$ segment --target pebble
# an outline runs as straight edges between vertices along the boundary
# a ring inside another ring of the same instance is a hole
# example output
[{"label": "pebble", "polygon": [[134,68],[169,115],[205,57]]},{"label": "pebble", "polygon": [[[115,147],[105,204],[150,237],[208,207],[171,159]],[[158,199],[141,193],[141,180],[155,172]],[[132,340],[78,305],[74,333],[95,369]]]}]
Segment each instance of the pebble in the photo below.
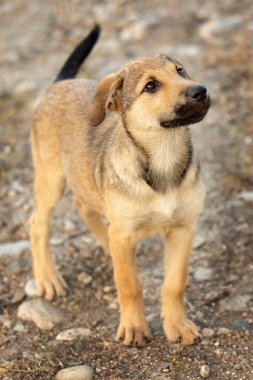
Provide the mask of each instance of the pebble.
[{"label": "pebble", "polygon": [[11,320],[9,319],[3,319],[1,320],[0,318],[0,322],[2,323],[3,328],[8,329],[12,328],[11,327]]},{"label": "pebble", "polygon": [[109,293],[113,292],[115,288],[112,286],[104,286],[103,289],[104,294],[105,293]]},{"label": "pebble", "polygon": [[19,82],[14,89],[14,92],[17,94],[22,94],[36,91],[36,84],[33,82],[29,80],[26,80]]},{"label": "pebble", "polygon": [[13,329],[14,331],[20,333],[24,332],[25,330],[25,328],[23,324],[19,322],[13,327]]},{"label": "pebble", "polygon": [[117,299],[115,299],[109,304],[109,308],[114,310],[118,309],[118,304]]},{"label": "pebble", "polygon": [[93,371],[91,367],[86,365],[79,365],[81,366],[77,366],[68,368],[61,370],[56,374],[55,379],[56,380],[92,380],[93,378]]},{"label": "pebble", "polygon": [[211,371],[210,372],[210,367],[207,365],[203,365],[202,367],[201,365],[200,372],[201,377],[206,378],[209,376]]},{"label": "pebble", "polygon": [[248,294],[242,295],[239,294],[232,296],[225,299],[220,302],[220,305],[221,309],[225,310],[234,311],[241,311],[246,308],[247,304],[250,300],[252,297],[252,296]]},{"label": "pebble", "polygon": [[88,274],[86,272],[82,272],[77,276],[77,280],[80,282],[84,283],[85,285],[89,285],[92,281],[92,277]]},{"label": "pebble", "polygon": [[50,240],[50,244],[54,246],[59,246],[64,244],[66,240],[65,238],[51,238]]},{"label": "pebble", "polygon": [[204,313],[201,311],[197,311],[196,313],[196,317],[198,320],[202,320],[204,317]]},{"label": "pebble", "polygon": [[217,334],[220,335],[226,335],[230,333],[230,330],[229,329],[224,327],[220,327],[219,329],[218,327]]},{"label": "pebble", "polygon": [[22,259],[16,259],[18,260],[13,260],[8,263],[6,267],[6,268],[9,273],[15,274],[20,273],[26,269],[27,267],[27,261]]},{"label": "pebble", "polygon": [[24,291],[21,289],[17,289],[14,294],[12,299],[11,304],[16,304],[21,302],[25,297]]},{"label": "pebble", "polygon": [[194,249],[198,249],[199,248],[205,243],[205,239],[203,237],[199,236],[198,235],[195,239],[193,246]]},{"label": "pebble", "polygon": [[211,40],[216,37],[221,33],[234,31],[236,29],[241,26],[242,22],[242,17],[238,16],[229,16],[227,17],[221,18],[217,18],[213,20],[210,20],[201,25],[199,29],[199,33],[201,37],[207,40]]},{"label": "pebble", "polygon": [[220,357],[222,356],[224,352],[223,351],[223,350],[219,348],[215,350],[214,349],[215,354]]},{"label": "pebble", "polygon": [[213,274],[213,269],[204,267],[198,267],[195,272],[194,275],[194,279],[198,282],[206,281],[211,279]]},{"label": "pebble", "polygon": [[36,299],[34,300],[30,300],[23,303],[19,306],[17,314],[19,318],[24,320],[33,321],[40,329],[45,330],[49,330],[53,328],[57,324],[66,320],[66,318],[62,312],[54,306],[48,302],[44,300],[40,299]]},{"label": "pebble", "polygon": [[64,330],[57,335],[56,340],[69,341],[71,341],[80,338],[88,337],[92,334],[90,330],[86,328],[74,328],[72,329]]},{"label": "pebble", "polygon": [[243,200],[252,202],[253,200],[253,191],[244,191],[239,194],[239,198],[243,199]]},{"label": "pebble", "polygon": [[29,241],[27,240],[20,240],[20,241],[5,243],[0,244],[0,255],[7,256],[19,256],[24,250],[29,249],[30,245]]},{"label": "pebble", "polygon": [[243,320],[235,320],[231,322],[230,326],[232,329],[236,329],[240,330],[244,329],[245,330],[253,330],[253,323],[249,323]]},{"label": "pebble", "polygon": [[214,330],[210,328],[204,328],[202,331],[203,336],[206,337],[210,338],[214,336],[215,334]]},{"label": "pebble", "polygon": [[131,25],[120,33],[120,37],[122,41],[138,41],[142,40],[145,36],[147,31],[147,26],[144,22],[140,21]]},{"label": "pebble", "polygon": [[72,220],[68,219],[66,219],[64,223],[64,230],[67,232],[74,232],[76,230],[76,226]]},{"label": "pebble", "polygon": [[170,363],[166,361],[164,361],[161,363],[162,369],[169,369],[170,367]]},{"label": "pebble", "polygon": [[29,279],[26,283],[24,290],[26,295],[29,297],[33,297],[37,295],[37,293],[36,284],[34,279]]}]

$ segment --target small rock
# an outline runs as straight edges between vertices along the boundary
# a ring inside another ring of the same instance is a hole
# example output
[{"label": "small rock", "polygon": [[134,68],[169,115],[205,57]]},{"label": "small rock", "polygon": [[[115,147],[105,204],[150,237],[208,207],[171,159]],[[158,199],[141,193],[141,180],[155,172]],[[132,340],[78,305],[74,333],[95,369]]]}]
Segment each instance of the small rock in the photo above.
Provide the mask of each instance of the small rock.
[{"label": "small rock", "polygon": [[4,243],[0,244],[0,255],[13,256],[19,256],[24,250],[29,249],[30,245],[29,241],[27,240],[22,240],[20,241],[12,242],[8,243]]},{"label": "small rock", "polygon": [[169,369],[170,367],[170,363],[166,361],[164,361],[160,364],[162,365],[162,369]]},{"label": "small rock", "polygon": [[18,323],[14,326],[13,330],[16,332],[17,332],[21,333],[25,331],[25,328],[23,324],[22,323]]},{"label": "small rock", "polygon": [[200,374],[203,378],[207,378],[210,374],[211,370],[210,372],[210,367],[208,365],[204,365],[202,366],[201,366],[200,370]]},{"label": "small rock", "polygon": [[72,220],[68,219],[66,219],[64,223],[64,230],[67,232],[72,232],[76,230],[76,226],[73,222]]},{"label": "small rock", "polygon": [[253,191],[244,191],[239,194],[239,198],[240,198],[246,201],[253,202]]},{"label": "small rock", "polygon": [[102,298],[102,299],[106,301],[111,302],[112,298],[112,295],[110,294],[104,294]]},{"label": "small rock", "polygon": [[253,330],[253,323],[249,323],[243,320],[236,320],[232,322],[231,322],[230,326],[231,328],[237,330],[235,329],[243,330],[241,329],[248,330]]},{"label": "small rock", "polygon": [[11,304],[16,304],[21,302],[25,297],[24,291],[20,289],[17,289],[14,294],[13,297],[12,302],[11,300]]},{"label": "small rock", "polygon": [[29,279],[26,284],[24,290],[25,290],[25,294],[30,297],[33,297],[37,295],[37,293],[36,284],[34,279]]},{"label": "small rock", "polygon": [[114,291],[114,287],[112,286],[104,286],[103,288],[103,292],[106,293],[110,293]]},{"label": "small rock", "polygon": [[114,300],[109,304],[109,308],[114,310],[118,309],[118,303],[116,299]]},{"label": "small rock", "polygon": [[247,304],[253,296],[249,295],[250,294],[240,295],[238,294],[227,298],[226,299],[221,301],[220,303],[220,307],[224,310],[236,311],[240,311],[246,308]]},{"label": "small rock", "polygon": [[219,349],[217,349],[214,351],[217,356],[221,357],[223,354],[224,353],[223,350],[218,348]]},{"label": "small rock", "polygon": [[210,328],[204,328],[202,331],[203,336],[206,337],[210,338],[214,336],[215,334],[214,330]]},{"label": "small rock", "polygon": [[61,370],[56,374],[55,379],[56,380],[92,380],[93,378],[93,371],[91,367],[86,365],[79,365],[81,366],[77,366],[68,368]]},{"label": "small rock", "polygon": [[242,22],[243,22],[242,17],[238,16],[227,16],[229,17],[219,18],[221,19],[216,18],[215,20],[210,20],[201,25],[199,29],[199,33],[201,37],[207,40],[209,40],[213,39],[222,33],[228,32],[228,33],[237,29],[241,26]]},{"label": "small rock", "polygon": [[131,25],[126,29],[125,29],[120,33],[120,37],[122,41],[130,41],[128,40],[134,41],[138,41],[142,40],[145,36],[147,30],[147,26],[144,22],[140,21]]},{"label": "small rock", "polygon": [[199,249],[197,248],[203,247],[201,246],[205,243],[205,239],[203,237],[199,236],[198,235],[195,239],[193,246],[194,249]]},{"label": "small rock", "polygon": [[16,94],[21,94],[30,92],[34,92],[36,89],[36,84],[33,82],[29,80],[24,80],[26,81],[19,82],[16,86],[14,90]]},{"label": "small rock", "polygon": [[77,276],[77,280],[80,282],[84,283],[86,285],[90,284],[92,281],[92,277],[88,274],[86,272],[82,272]]},{"label": "small rock", "polygon": [[194,275],[194,279],[198,282],[206,281],[211,279],[213,274],[213,269],[204,267],[198,267],[195,272]]},{"label": "small rock", "polygon": [[59,333],[56,338],[57,340],[70,341],[80,338],[87,337],[91,336],[91,332],[89,329],[85,328],[75,328],[71,329],[65,330]]},{"label": "small rock", "polygon": [[23,272],[27,267],[27,261],[22,259],[18,259],[16,260],[12,260],[6,267],[9,273],[15,274]]},{"label": "small rock", "polygon": [[200,322],[204,317],[204,313],[202,311],[198,310],[196,313],[196,317]]},{"label": "small rock", "polygon": [[54,246],[59,246],[64,244],[66,239],[64,238],[51,238],[50,240],[50,244]]},{"label": "small rock", "polygon": [[8,329],[12,328],[11,327],[11,320],[9,319],[3,319],[1,320],[0,318],[0,322],[2,323],[3,328]]},{"label": "small rock", "polygon": [[224,327],[220,327],[219,329],[218,327],[217,334],[220,335],[226,335],[230,333],[230,330]]},{"label": "small rock", "polygon": [[19,306],[17,314],[20,319],[32,321],[41,329],[44,330],[49,330],[53,328],[57,324],[66,320],[64,314],[54,306],[48,302],[44,300],[40,299],[36,299],[34,300],[26,301]]}]

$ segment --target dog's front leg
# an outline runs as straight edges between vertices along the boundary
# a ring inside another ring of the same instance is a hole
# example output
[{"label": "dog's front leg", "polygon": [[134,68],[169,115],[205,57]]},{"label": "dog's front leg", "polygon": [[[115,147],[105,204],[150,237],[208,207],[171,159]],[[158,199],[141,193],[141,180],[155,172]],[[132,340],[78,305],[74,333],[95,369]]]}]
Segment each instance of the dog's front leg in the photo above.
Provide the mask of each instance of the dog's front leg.
[{"label": "dog's front leg", "polygon": [[170,342],[175,342],[181,337],[184,345],[192,344],[195,338],[199,335],[198,330],[194,323],[187,319],[184,309],[184,301],[183,301],[187,272],[187,267],[188,257],[192,247],[192,243],[194,236],[194,228],[192,227],[187,228],[177,227],[172,230],[165,237],[164,276],[165,274],[164,283],[162,289],[162,315],[165,333]]},{"label": "dog's front leg", "polygon": [[150,338],[150,332],[145,318],[141,286],[137,277],[135,263],[135,252],[136,242],[129,236],[128,236],[118,229],[111,226],[109,229],[109,245],[114,267],[114,276],[117,289],[119,305],[120,305],[120,322],[116,337],[117,340],[122,340],[125,345],[135,344],[141,346],[145,344],[145,338]]}]

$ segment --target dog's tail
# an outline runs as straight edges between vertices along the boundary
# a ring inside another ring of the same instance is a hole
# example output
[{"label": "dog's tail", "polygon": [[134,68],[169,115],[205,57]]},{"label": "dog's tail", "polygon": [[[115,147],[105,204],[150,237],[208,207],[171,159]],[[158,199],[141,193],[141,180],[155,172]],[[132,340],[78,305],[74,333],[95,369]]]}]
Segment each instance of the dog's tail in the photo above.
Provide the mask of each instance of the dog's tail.
[{"label": "dog's tail", "polygon": [[54,82],[63,81],[61,80],[71,79],[75,77],[80,67],[93,48],[98,38],[100,33],[100,29],[99,25],[95,25],[95,26],[84,40],[80,42],[78,46],[74,50],[64,64],[57,76]]}]

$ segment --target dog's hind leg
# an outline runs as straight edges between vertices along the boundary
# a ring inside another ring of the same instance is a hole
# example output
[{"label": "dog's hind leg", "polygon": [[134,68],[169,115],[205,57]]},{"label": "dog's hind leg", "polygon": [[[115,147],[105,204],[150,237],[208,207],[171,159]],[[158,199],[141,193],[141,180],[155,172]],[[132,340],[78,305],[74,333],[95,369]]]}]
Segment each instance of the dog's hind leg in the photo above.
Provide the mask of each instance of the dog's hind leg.
[{"label": "dog's hind leg", "polygon": [[50,235],[50,217],[55,205],[63,195],[65,184],[65,180],[62,169],[59,155],[53,150],[50,153],[50,146],[44,145],[43,156],[40,151],[40,148],[33,139],[33,152],[36,174],[34,191],[35,201],[35,207],[32,215],[30,219],[30,227],[31,249],[33,261],[33,267],[37,290],[37,294],[44,297],[50,301],[55,295],[64,295],[67,285],[55,267],[50,251],[49,239]]},{"label": "dog's hind leg", "polygon": [[109,252],[108,233],[108,228],[106,224],[104,222],[100,214],[93,209],[87,205],[78,197],[76,197],[74,201],[77,208],[81,217],[88,228],[97,239],[99,243],[99,244],[103,249],[105,252]]}]

